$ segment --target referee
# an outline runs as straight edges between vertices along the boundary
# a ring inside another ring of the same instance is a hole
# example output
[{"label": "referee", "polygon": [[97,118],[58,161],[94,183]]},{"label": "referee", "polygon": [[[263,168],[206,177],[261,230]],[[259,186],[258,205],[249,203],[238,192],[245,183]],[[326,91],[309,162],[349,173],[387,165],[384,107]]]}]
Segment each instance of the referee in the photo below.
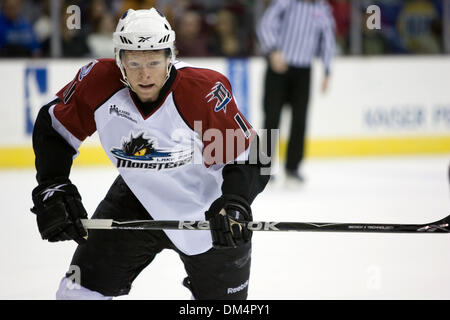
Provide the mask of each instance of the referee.
[{"label": "referee", "polygon": [[330,6],[324,1],[316,0],[273,0],[264,13],[256,28],[256,32],[262,49],[268,60],[265,78],[264,107],[265,116],[264,123],[264,128],[268,129],[268,152],[272,153],[275,147],[270,144],[270,129],[278,129],[282,107],[285,103],[289,103],[292,108],[292,120],[287,150],[286,169],[287,179],[297,182],[303,182],[303,178],[299,171],[303,156],[307,113],[309,98],[311,75],[311,64],[316,55],[320,55],[325,67],[325,76],[322,83],[322,92],[327,91],[330,68],[330,63],[334,54],[335,44],[335,38],[334,33],[335,25]]}]

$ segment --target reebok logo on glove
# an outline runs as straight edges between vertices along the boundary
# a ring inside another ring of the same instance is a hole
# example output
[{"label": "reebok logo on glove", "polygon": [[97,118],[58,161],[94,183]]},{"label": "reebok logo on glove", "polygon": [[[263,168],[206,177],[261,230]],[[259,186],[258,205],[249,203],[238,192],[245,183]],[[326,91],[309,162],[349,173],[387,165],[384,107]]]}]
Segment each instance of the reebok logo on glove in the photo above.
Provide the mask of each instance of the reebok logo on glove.
[{"label": "reebok logo on glove", "polygon": [[46,200],[54,195],[54,192],[65,192],[64,190],[60,190],[61,187],[68,185],[66,184],[62,184],[60,185],[46,189],[40,193],[42,194],[40,195],[44,195],[43,201],[47,201]]},{"label": "reebok logo on glove", "polygon": [[86,243],[87,232],[82,225],[81,219],[87,219],[87,213],[81,201],[81,197],[76,187],[65,177],[57,177],[53,179],[40,184],[32,191],[32,198],[34,206],[31,210],[36,216],[38,228],[42,238],[51,242],[70,240],[74,240],[79,244]]}]

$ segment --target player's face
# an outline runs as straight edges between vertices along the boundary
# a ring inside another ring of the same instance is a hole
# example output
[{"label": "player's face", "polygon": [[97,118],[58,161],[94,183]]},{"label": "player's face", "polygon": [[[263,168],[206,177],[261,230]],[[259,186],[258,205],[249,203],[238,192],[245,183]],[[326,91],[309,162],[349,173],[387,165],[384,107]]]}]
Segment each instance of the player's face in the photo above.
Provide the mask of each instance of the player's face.
[{"label": "player's face", "polygon": [[169,62],[169,58],[165,56],[164,51],[125,51],[122,61],[128,81],[142,102],[148,102],[155,101],[157,98],[161,89],[165,82],[167,74],[167,70]]}]

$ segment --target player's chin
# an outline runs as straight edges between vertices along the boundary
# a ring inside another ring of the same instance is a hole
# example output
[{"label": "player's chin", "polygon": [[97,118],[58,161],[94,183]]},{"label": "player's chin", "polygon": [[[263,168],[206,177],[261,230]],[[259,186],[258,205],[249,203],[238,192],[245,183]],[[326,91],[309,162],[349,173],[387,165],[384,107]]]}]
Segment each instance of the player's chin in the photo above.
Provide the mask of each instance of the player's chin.
[{"label": "player's chin", "polygon": [[157,90],[138,90],[137,92],[138,96],[142,102],[151,102],[157,99],[158,94]]}]

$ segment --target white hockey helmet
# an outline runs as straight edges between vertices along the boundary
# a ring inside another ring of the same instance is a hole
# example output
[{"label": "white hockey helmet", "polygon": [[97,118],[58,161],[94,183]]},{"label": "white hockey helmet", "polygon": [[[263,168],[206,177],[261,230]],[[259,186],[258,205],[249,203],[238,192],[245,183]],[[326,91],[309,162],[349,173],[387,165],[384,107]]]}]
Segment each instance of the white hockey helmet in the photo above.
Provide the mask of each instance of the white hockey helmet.
[{"label": "white hockey helmet", "polygon": [[170,61],[172,64],[175,60],[175,49],[174,44],[175,38],[175,34],[167,20],[158,10],[152,8],[139,10],[128,9],[121,17],[117,25],[116,30],[113,34],[113,40],[116,62],[127,85],[131,87],[125,74],[123,66],[121,62],[120,55],[120,50],[157,50],[170,49]]}]

